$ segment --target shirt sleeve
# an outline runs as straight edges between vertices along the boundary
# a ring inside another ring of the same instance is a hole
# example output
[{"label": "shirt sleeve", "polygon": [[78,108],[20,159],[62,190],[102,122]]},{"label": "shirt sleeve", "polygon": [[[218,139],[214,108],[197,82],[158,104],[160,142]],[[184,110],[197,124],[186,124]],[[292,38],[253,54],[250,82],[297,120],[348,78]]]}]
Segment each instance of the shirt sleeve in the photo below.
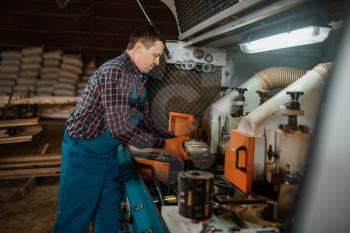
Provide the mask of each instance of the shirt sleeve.
[{"label": "shirt sleeve", "polygon": [[150,104],[148,98],[146,98],[145,101],[143,109],[143,115],[140,123],[140,127],[141,127],[147,131],[159,137],[168,139],[169,138],[174,138],[175,136],[174,134],[169,131],[161,129],[154,121],[150,110]]},{"label": "shirt sleeve", "polygon": [[113,136],[115,138],[123,142],[140,148],[155,147],[160,148],[164,146],[165,140],[152,134],[131,123],[129,118],[136,109],[132,109],[130,105],[131,83],[127,73],[123,70],[115,68],[113,69],[110,68],[101,74],[101,79],[100,86],[102,103],[105,110],[105,118],[106,124]]}]

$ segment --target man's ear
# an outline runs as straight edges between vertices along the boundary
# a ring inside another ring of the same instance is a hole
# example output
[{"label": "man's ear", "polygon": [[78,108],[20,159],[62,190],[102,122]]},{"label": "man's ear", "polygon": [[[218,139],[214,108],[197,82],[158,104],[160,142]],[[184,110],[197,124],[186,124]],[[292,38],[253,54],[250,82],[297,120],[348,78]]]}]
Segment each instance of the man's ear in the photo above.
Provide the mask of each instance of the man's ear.
[{"label": "man's ear", "polygon": [[137,50],[136,51],[140,52],[138,51],[142,51],[143,48],[144,50],[144,45],[140,42],[136,42],[135,46],[133,47]]}]

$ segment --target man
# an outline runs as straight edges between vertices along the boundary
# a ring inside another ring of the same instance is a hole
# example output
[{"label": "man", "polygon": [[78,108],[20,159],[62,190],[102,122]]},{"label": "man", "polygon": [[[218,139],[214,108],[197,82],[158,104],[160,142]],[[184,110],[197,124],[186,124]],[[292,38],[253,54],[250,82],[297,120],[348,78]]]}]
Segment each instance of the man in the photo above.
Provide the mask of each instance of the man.
[{"label": "man", "polygon": [[161,130],[154,124],[146,97],[145,85],[147,81],[147,73],[159,63],[160,56],[164,53],[165,41],[159,32],[150,26],[137,28],[131,36],[126,50],[120,56],[106,62],[94,73],[87,84],[75,109],[67,120],[62,147],[62,156],[57,218],[53,231],[57,233],[66,232],[79,233],[88,231],[89,222],[92,222],[95,233],[102,233],[117,232],[120,228],[120,190],[117,148],[123,143],[129,144],[141,148],[151,147],[162,148],[169,154],[180,159],[183,154],[181,147],[184,137],[175,138],[171,133]]}]

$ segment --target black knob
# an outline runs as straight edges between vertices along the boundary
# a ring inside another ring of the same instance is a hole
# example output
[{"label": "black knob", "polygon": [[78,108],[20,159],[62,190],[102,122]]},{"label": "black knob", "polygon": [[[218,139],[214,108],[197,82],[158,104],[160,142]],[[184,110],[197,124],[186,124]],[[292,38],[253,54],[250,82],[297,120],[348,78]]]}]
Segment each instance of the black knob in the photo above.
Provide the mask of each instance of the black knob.
[{"label": "black knob", "polygon": [[230,88],[226,86],[222,86],[224,87],[220,87],[220,91],[223,92],[224,92]]},{"label": "black knob", "polygon": [[289,109],[296,110],[300,110],[300,103],[297,101],[299,101],[299,97],[302,95],[304,95],[304,92],[292,91],[288,91],[287,94],[290,95],[291,99],[291,101],[285,106]]},{"label": "black knob", "polygon": [[244,94],[248,89],[247,88],[243,88],[235,87],[236,88],[232,88],[237,91],[238,91],[238,92],[240,96],[244,96]]},{"label": "black knob", "polygon": [[304,95],[304,92],[294,91],[288,91],[287,94],[290,95],[290,96],[293,102],[294,101],[298,101],[299,97],[302,95]]}]

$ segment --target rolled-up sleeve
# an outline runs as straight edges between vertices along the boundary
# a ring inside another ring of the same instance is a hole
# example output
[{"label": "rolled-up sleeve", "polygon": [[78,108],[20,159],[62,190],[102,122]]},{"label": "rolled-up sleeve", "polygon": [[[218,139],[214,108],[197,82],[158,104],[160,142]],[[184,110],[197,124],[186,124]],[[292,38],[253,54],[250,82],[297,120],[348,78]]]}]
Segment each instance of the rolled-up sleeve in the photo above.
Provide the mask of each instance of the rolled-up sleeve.
[{"label": "rolled-up sleeve", "polygon": [[140,148],[155,147],[160,148],[164,146],[164,139],[142,129],[138,126],[131,123],[129,118],[135,109],[132,109],[130,105],[130,98],[132,85],[127,73],[123,70],[115,68],[116,69],[109,69],[101,74],[100,87],[102,103],[105,109],[105,118],[106,124],[113,136],[115,138],[123,142]]}]

